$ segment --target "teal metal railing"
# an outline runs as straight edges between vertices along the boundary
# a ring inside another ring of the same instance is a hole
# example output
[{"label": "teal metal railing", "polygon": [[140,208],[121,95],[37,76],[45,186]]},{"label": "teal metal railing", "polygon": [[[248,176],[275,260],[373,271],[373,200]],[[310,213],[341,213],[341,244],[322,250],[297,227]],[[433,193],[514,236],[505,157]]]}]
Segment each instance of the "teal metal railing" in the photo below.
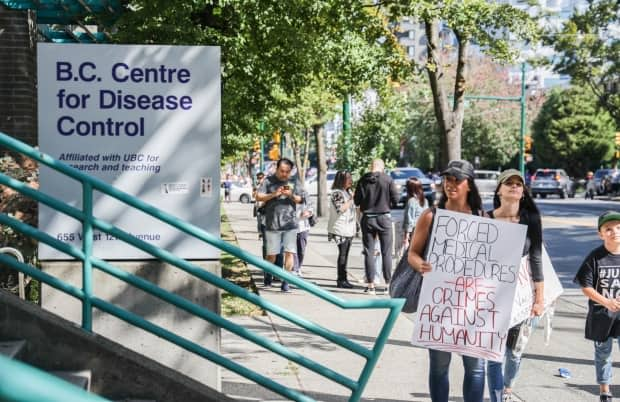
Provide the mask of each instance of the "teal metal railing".
[{"label": "teal metal railing", "polygon": [[42,401],[53,402],[65,402],[69,401],[92,402],[110,402],[109,400],[88,392],[57,377],[23,363],[8,358],[0,355],[0,373],[5,374],[0,376],[0,400],[6,402],[38,402]]},{"label": "teal metal railing", "polygon": [[[192,314],[254,343],[351,390],[350,401],[358,401],[361,396],[403,305],[403,299],[344,300],[319,287],[285,271],[255,255],[248,253],[189,223],[181,220],[107,184],[99,179],[92,177],[0,132],[0,145],[25,155],[81,183],[82,189],[82,209],[75,208],[0,172],[0,185],[9,186],[24,195],[82,222],[82,247],[78,248],[57,239],[4,213],[0,213],[0,223],[48,245],[82,262],[83,272],[82,288],[76,287],[13,258],[0,254],[0,262],[22,272],[74,297],[82,302],[82,328],[92,332],[92,309],[97,308],[228,369],[292,400],[309,401],[314,400],[294,389],[289,388],[130,312],[93,295],[92,270],[98,269]],[[109,223],[93,216],[93,191],[101,192],[168,224],[182,232],[194,237],[276,276],[319,298],[343,309],[385,309],[390,310],[373,346],[369,348],[284,309],[230,282],[164,250],[150,244]],[[111,264],[92,255],[93,235],[94,229],[111,235],[146,252],[162,261],[175,266],[194,276],[258,306],[362,357],[366,360],[357,379],[347,377],[282,345],[252,332],[182,297],[161,288],[148,281],[120,269]]]}]

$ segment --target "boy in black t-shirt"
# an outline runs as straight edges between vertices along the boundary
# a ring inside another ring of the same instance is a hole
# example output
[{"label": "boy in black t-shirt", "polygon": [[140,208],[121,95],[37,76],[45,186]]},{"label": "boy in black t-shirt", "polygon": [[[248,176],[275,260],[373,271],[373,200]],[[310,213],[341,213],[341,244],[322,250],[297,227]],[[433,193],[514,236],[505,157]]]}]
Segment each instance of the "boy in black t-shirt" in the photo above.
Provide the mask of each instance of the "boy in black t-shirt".
[{"label": "boy in black t-shirt", "polygon": [[596,375],[600,390],[600,402],[612,402],[610,387],[612,364],[611,354],[614,338],[620,343],[620,299],[620,212],[608,211],[598,217],[598,228],[599,236],[603,241],[603,245],[591,251],[584,261],[573,281],[582,287],[582,291],[589,299],[588,304],[589,308],[585,328],[585,337],[594,341]]}]

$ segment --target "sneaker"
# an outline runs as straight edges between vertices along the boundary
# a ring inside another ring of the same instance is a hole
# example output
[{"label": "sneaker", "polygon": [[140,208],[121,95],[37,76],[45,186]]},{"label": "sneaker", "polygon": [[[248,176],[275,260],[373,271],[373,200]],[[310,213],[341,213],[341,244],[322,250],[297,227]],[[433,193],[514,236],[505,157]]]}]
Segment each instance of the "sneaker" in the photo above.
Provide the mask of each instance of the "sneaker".
[{"label": "sneaker", "polygon": [[376,295],[376,291],[374,287],[372,288],[367,287],[364,289],[364,293],[371,295]]},{"label": "sneaker", "polygon": [[612,395],[609,393],[605,393],[600,395],[600,402],[612,402]]}]

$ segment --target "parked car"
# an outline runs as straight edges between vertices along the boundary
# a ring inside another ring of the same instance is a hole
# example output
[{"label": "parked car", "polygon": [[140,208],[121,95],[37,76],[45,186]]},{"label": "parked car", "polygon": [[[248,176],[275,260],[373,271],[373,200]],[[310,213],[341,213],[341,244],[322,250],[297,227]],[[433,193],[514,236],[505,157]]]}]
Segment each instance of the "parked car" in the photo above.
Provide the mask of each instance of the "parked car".
[{"label": "parked car", "polygon": [[231,190],[230,193],[230,197],[231,201],[238,201],[245,204],[255,201],[252,197],[252,185],[248,183],[240,182],[232,182]]},{"label": "parked car", "polygon": [[610,193],[612,190],[614,180],[617,180],[620,175],[618,173],[618,169],[608,168],[598,169],[594,174],[594,182],[596,189],[597,195],[604,195]]},{"label": "parked car", "polygon": [[531,193],[533,197],[540,196],[540,198],[544,198],[550,194],[557,194],[561,198],[573,198],[575,195],[575,183],[566,173],[563,169],[538,169],[532,177],[531,180]]},{"label": "parked car", "polygon": [[435,188],[435,184],[433,180],[426,177],[426,176],[420,169],[413,167],[405,167],[401,168],[396,168],[390,171],[389,173],[393,180],[400,194],[399,205],[406,206],[407,196],[406,183],[409,178],[414,177],[418,179],[422,184],[424,194],[431,206],[434,202],[436,197]]},{"label": "parked car", "polygon": [[481,195],[486,195],[493,194],[497,186],[497,180],[499,176],[500,172],[493,170],[474,170],[474,180],[477,187]]},{"label": "parked car", "polygon": [[613,169],[609,176],[608,174],[606,181],[605,179],[604,183],[605,185],[608,193],[610,193],[615,196],[619,194],[620,192],[620,175],[617,170]]}]

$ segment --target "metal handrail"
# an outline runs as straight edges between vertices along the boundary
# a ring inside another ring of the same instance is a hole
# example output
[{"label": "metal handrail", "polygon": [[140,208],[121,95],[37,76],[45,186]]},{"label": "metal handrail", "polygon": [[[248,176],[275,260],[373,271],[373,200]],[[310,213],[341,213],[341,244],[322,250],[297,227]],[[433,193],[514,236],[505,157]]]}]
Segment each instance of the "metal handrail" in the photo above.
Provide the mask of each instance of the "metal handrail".
[{"label": "metal handrail", "polygon": [[[12,255],[20,262],[24,262],[24,258],[22,253],[18,249],[11,247],[0,247],[0,253],[8,254]],[[20,298],[25,300],[25,288],[26,284],[24,272],[18,271],[18,293]]]},{"label": "metal handrail", "polygon": [[[82,249],[65,243],[6,214],[0,214],[0,223],[36,239],[70,256],[82,261],[83,269],[83,279],[82,288],[77,288],[21,262],[0,254],[0,261],[82,301],[82,327],[92,333],[92,307],[97,308],[167,340],[251,380],[285,397],[299,401],[311,401],[309,397],[250,370],[220,355],[93,295],[92,282],[92,269],[97,268],[215,325],[219,326],[352,390],[350,401],[358,401],[368,381],[405,300],[397,299],[363,300],[345,300],[262,259],[222,240],[203,230],[115,188],[99,179],[92,177],[0,132],[0,146],[4,146],[29,157],[80,182],[83,192],[81,210],[58,200],[17,180],[0,173],[0,184],[8,186],[23,194],[82,222]],[[278,277],[332,304],[344,309],[389,309],[388,314],[375,343],[370,349],[345,337],[284,309],[230,282],[164,250],[135,237],[129,233],[93,216],[93,199],[92,194],[95,190],[108,195],[161,221]],[[93,229],[98,229],[194,276],[252,303],[340,346],[367,359],[358,379],[354,380],[336,372],[277,343],[256,334],[186,299],[165,290],[139,277],[126,272],[105,261],[92,256]]]},{"label": "metal handrail", "polygon": [[24,363],[0,355],[0,373],[10,373],[10,375],[0,375],[0,400],[10,402],[38,402],[42,401],[55,402],[80,401],[81,402],[110,402],[109,400],[84,390],[66,381]]}]

